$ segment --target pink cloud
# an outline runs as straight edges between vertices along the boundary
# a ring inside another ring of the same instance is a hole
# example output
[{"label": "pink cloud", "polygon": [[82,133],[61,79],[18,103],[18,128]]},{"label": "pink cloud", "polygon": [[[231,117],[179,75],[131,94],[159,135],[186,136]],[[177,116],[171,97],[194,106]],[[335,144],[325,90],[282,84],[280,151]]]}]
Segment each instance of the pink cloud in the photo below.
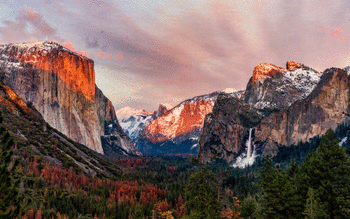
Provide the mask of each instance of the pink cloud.
[{"label": "pink cloud", "polygon": [[342,28],[334,28],[331,32],[332,35],[341,35],[341,34],[343,30]]},{"label": "pink cloud", "polygon": [[113,57],[109,54],[101,51],[97,54],[101,57],[104,58],[110,59]]},{"label": "pink cloud", "polygon": [[7,43],[13,42],[47,40],[53,40],[60,41],[61,39],[57,34],[56,30],[48,24],[42,16],[36,11],[29,7],[25,7],[24,9],[20,10],[14,20],[15,21],[9,20],[4,20],[0,22],[3,25],[0,25],[0,40],[4,42],[9,42]]},{"label": "pink cloud", "polygon": [[123,61],[124,57],[123,59],[123,54],[121,53],[116,53],[115,56],[117,60],[122,61]]},{"label": "pink cloud", "polygon": [[70,50],[71,50],[71,51],[86,57],[88,56],[89,52],[85,51],[81,51],[74,49],[74,47],[72,43],[70,42],[65,42],[61,45],[64,47]]}]

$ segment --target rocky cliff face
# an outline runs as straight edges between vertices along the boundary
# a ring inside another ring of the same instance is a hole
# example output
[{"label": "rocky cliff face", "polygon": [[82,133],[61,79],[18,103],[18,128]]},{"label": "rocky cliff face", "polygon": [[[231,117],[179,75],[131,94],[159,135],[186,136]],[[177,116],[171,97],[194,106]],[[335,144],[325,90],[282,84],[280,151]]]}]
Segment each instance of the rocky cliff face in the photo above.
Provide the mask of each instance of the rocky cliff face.
[{"label": "rocky cliff face", "polygon": [[257,109],[235,96],[231,95],[220,95],[215,103],[212,113],[211,113],[206,116],[202,135],[200,140],[204,161],[209,161],[209,157],[213,155],[217,158],[232,162],[237,155],[241,150],[247,138],[248,129],[257,125],[263,117],[263,114]]},{"label": "rocky cliff face", "polygon": [[271,64],[262,63],[254,68],[253,75],[247,85],[245,95],[245,101],[250,104],[251,104],[260,109],[267,108],[271,108],[280,109],[287,108],[295,101],[303,99],[308,96],[319,81],[322,73],[320,73],[310,68],[298,63],[292,62],[287,62],[287,69],[281,68]]},{"label": "rocky cliff face", "polygon": [[172,139],[180,135],[186,134],[196,129],[200,129],[203,127],[205,115],[211,112],[216,98],[215,94],[205,97],[204,96],[185,101],[181,103],[161,116],[160,116],[153,121],[146,127],[144,131],[147,138],[154,143],[160,142]]},{"label": "rocky cliff face", "polygon": [[[230,89],[224,91],[211,93],[211,94],[199,96],[186,100],[158,117],[149,123],[137,140],[137,146],[141,152],[151,154],[196,154],[198,149],[199,137],[202,132],[205,116],[212,111],[217,96],[222,93],[234,91],[235,90]],[[158,111],[161,111],[159,107]]]},{"label": "rocky cliff face", "polygon": [[205,156],[215,155],[229,162],[234,162],[236,155],[244,151],[250,127],[254,130],[253,144],[260,147],[263,155],[269,154],[273,155],[277,152],[278,146],[283,145],[287,146],[303,141],[307,141],[311,138],[323,134],[330,128],[335,129],[341,122],[349,123],[349,87],[348,68],[343,70],[335,68],[326,70],[323,74],[296,62],[287,62],[287,70],[273,66],[259,65],[254,70],[253,76],[249,82],[244,97],[244,102],[232,96],[221,96],[216,102],[212,113],[206,118],[200,142]]},{"label": "rocky cliff face", "polygon": [[262,120],[260,124],[255,127],[255,140],[259,143],[263,143],[264,147],[263,154],[274,154],[277,149],[278,144],[288,146],[292,144],[296,144],[300,141],[304,142],[315,136],[322,135],[330,128],[334,129],[341,123],[350,123],[349,112],[349,90],[350,84],[348,75],[346,71],[336,68],[332,68],[325,71],[319,83],[310,95],[304,100],[295,102],[287,109],[280,112],[272,113],[269,117]]},{"label": "rocky cliff face", "polygon": [[[113,107],[109,100],[96,87],[95,91],[93,61],[68,50],[58,44],[51,42],[39,42],[37,43],[29,43],[0,45],[0,69],[2,81],[12,89],[23,99],[28,103],[33,105],[42,115],[45,120],[53,127],[57,129],[72,139],[100,153],[104,153],[101,141],[101,136],[105,134],[106,128],[106,124],[113,123],[117,133],[121,130],[115,116]],[[132,147],[132,142],[126,137],[126,144]]]}]

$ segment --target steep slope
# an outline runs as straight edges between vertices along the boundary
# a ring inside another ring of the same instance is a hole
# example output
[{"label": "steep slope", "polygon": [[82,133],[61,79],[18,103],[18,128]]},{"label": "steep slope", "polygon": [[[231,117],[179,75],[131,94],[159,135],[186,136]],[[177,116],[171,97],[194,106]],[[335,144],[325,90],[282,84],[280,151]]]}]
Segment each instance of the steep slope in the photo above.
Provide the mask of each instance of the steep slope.
[{"label": "steep slope", "polygon": [[216,156],[216,158],[225,160],[229,162],[233,161],[235,158],[241,151],[248,137],[248,129],[257,125],[263,117],[263,114],[257,109],[235,96],[229,95],[220,95],[216,101],[212,112],[206,116],[202,135],[200,139],[204,161],[209,161],[209,157]]},{"label": "steep slope", "polygon": [[[243,152],[247,154],[247,142],[249,134],[249,129],[252,128],[251,139],[251,145],[263,150],[263,154],[273,154],[272,148],[276,149],[275,145],[282,144],[289,144],[290,140],[286,140],[286,138],[292,138],[294,143],[300,140],[308,140],[314,131],[305,129],[303,131],[309,131],[308,137],[302,137],[302,130],[291,137],[289,133],[287,136],[282,130],[276,131],[274,127],[279,127],[288,124],[300,115],[296,113],[289,117],[288,121],[279,118],[282,109],[291,109],[296,103],[304,103],[315,89],[321,85],[320,78],[322,74],[310,68],[298,63],[292,62],[287,62],[287,69],[281,68],[271,64],[262,63],[254,68],[253,75],[248,84],[245,92],[243,96],[245,102],[239,101],[236,97],[226,96],[219,97],[215,105],[213,112],[207,116],[200,142],[205,156],[215,155],[231,163],[235,161],[236,157]],[[324,128],[334,127],[325,122],[321,132],[314,132],[319,134],[323,132]],[[317,111],[313,116],[319,115]],[[300,119],[300,124],[304,121]]]},{"label": "steep slope", "polygon": [[278,109],[287,108],[295,101],[303,99],[309,95],[319,81],[322,74],[308,67],[298,63],[292,62],[287,62],[287,69],[281,68],[271,64],[262,63],[256,66],[253,71],[253,75],[249,82],[248,82],[245,94],[245,101],[250,104],[251,104],[260,109],[267,108],[274,108]]},{"label": "steep slope", "polygon": [[[60,45],[52,42],[39,42],[35,43],[31,43],[9,44],[0,46],[0,73],[1,80],[17,93],[26,102],[33,105],[42,115],[45,120],[53,127],[57,129],[75,141],[85,145],[99,153],[104,153],[103,147],[101,141],[101,136],[106,135],[116,136],[120,142],[120,144],[128,153],[132,154],[137,150],[133,145],[130,139],[122,133],[116,117],[114,111],[112,104],[95,85],[94,64],[92,60],[72,52],[66,49]],[[111,124],[114,131],[107,131],[106,127]]]},{"label": "steep slope", "polygon": [[[138,145],[139,150],[144,153],[157,154],[183,154],[190,153],[192,154],[197,153],[199,139],[204,123],[205,116],[212,111],[216,99],[218,95],[225,92],[216,92],[209,94],[195,97],[184,101],[154,120],[144,129],[143,133],[140,137]],[[230,92],[234,90],[226,90],[226,92]]]},{"label": "steep slope", "polygon": [[128,106],[123,108],[116,111],[116,114],[120,122],[120,124],[124,131],[130,138],[136,145],[136,142],[143,130],[155,117],[156,112],[148,112],[142,109],[137,110]]},{"label": "steep slope", "polygon": [[335,129],[339,124],[343,123],[348,124],[350,121],[349,115],[350,111],[349,104],[349,95],[350,83],[348,75],[346,71],[336,68],[326,69],[321,79],[321,80],[317,86],[309,96],[304,100],[296,102],[284,111],[273,113],[267,118],[261,121],[261,122],[256,128],[255,137],[255,141],[264,146],[263,154],[275,154],[278,146],[283,145],[289,146],[289,145],[298,143],[300,141],[304,142],[315,136],[323,135],[329,128]]},{"label": "steep slope", "polygon": [[91,150],[84,147],[68,138],[63,134],[46,123],[42,116],[31,104],[27,104],[10,88],[0,83],[0,110],[4,118],[3,124],[11,134],[15,140],[15,148],[14,146],[15,155],[20,157],[27,161],[32,161],[36,158],[44,163],[49,162],[51,165],[67,169],[72,168],[76,171],[82,171],[90,175],[97,175],[101,176],[106,174],[117,174],[118,168],[102,159],[101,156]]}]

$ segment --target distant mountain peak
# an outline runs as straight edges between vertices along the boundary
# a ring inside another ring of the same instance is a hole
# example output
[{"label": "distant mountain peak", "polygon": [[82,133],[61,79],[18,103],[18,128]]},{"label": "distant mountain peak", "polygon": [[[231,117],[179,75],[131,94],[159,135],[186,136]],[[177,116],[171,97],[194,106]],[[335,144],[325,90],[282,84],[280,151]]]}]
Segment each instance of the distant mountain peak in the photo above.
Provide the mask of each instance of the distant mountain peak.
[{"label": "distant mountain peak", "polygon": [[129,106],[127,106],[118,110],[116,110],[116,115],[119,121],[124,121],[128,119],[132,116],[146,116],[151,115],[154,113],[152,112],[146,111],[143,109],[135,109]]},{"label": "distant mountain peak", "polygon": [[238,92],[238,90],[234,88],[226,88],[222,90],[221,89],[221,93],[225,93],[228,94],[236,92]]},{"label": "distant mountain peak", "polygon": [[292,71],[303,67],[305,65],[298,63],[297,63],[293,61],[287,61],[286,66],[286,68],[290,71]]},{"label": "distant mountain peak", "polygon": [[287,71],[287,69],[279,67],[273,64],[263,63],[261,63],[255,67],[253,71],[252,82],[254,84],[259,81],[261,81],[262,82],[265,78],[270,77],[278,73],[278,72],[282,73]]}]

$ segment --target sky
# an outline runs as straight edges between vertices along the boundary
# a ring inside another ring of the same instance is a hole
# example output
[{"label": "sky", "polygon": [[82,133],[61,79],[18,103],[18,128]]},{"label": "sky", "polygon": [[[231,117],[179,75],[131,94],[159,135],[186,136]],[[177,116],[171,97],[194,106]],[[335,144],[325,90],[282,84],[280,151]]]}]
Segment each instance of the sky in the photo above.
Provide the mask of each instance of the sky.
[{"label": "sky", "polygon": [[186,99],[228,88],[245,89],[255,66],[264,62],[284,67],[287,61],[299,62],[319,71],[332,67],[343,68],[350,65],[350,0],[321,0],[317,1],[305,0],[288,1],[284,0],[267,1],[263,0],[111,0],[0,0],[0,43],[27,42],[48,40],[55,41],[74,51],[93,59],[95,63],[96,84],[113,103],[116,109],[128,106],[138,109],[142,108],[149,111],[156,110],[159,103],[169,103],[175,105]]}]

